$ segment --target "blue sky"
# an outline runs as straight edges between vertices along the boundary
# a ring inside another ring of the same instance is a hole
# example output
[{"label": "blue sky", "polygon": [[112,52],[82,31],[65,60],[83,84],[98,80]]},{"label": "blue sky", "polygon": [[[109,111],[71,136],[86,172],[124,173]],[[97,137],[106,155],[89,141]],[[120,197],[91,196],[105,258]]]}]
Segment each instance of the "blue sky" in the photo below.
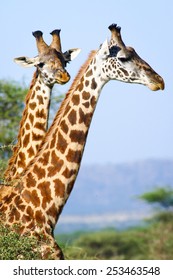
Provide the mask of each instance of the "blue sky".
[{"label": "blue sky", "polygon": [[63,50],[74,47],[79,47],[83,50],[78,57],[68,66],[68,70],[71,75],[71,81],[63,86],[55,85],[64,94],[69,87],[78,70],[86,59],[90,50],[97,49],[106,38],[110,38],[108,27],[111,23],[116,23],[121,26],[123,39],[126,45],[133,46],[140,56],[145,60],[164,78],[166,87],[164,91],[152,92],[147,88],[141,85],[135,85],[112,81],[104,87],[95,112],[88,138],[83,159],[83,164],[100,163],[98,164],[111,163],[131,162],[151,158],[173,159],[173,135],[172,131],[173,115],[173,61],[172,57],[173,19],[173,5],[171,0],[160,1],[156,0],[151,1],[147,0],[143,1],[136,0],[126,1],[118,1],[114,0],[106,1],[81,1],[77,0],[69,1],[63,1],[51,0],[47,1],[33,0],[27,1],[19,0],[9,1],[1,1],[0,7],[1,13],[0,21],[1,39],[0,62],[0,79],[9,78],[29,84],[31,80],[34,69],[23,68],[13,63],[13,58],[24,55],[32,57],[37,54],[35,41],[31,31],[42,30],[47,44],[51,41],[50,32],[54,29],[61,29],[61,37]]}]

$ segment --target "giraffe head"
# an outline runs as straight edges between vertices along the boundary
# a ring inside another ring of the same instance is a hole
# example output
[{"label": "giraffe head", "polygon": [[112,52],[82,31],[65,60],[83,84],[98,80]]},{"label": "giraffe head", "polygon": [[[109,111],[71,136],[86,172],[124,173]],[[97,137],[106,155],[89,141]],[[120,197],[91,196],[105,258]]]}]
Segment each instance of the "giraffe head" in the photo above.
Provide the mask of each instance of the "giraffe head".
[{"label": "giraffe head", "polygon": [[55,30],[51,32],[52,37],[52,42],[49,47],[43,39],[43,34],[41,31],[37,31],[33,32],[33,35],[36,39],[37,46],[38,52],[38,56],[31,58],[25,56],[19,57],[14,59],[15,62],[25,67],[30,67],[34,66],[37,68],[37,72],[41,79],[43,83],[49,86],[53,86],[56,83],[60,84],[64,84],[68,82],[70,78],[69,74],[65,68],[68,62],[72,60],[79,54],[80,50],[79,48],[70,49],[63,53],[61,49],[60,34],[60,30]]},{"label": "giraffe head", "polygon": [[125,82],[142,84],[146,86],[150,89],[154,91],[161,89],[162,91],[164,88],[164,82],[162,78],[151,68],[149,64],[144,61],[136,52],[132,47],[127,47],[124,43],[121,37],[120,28],[115,24],[109,25],[109,29],[111,32],[111,39],[109,44],[107,40],[104,42],[98,51],[98,57],[102,59],[102,63],[101,68],[103,78],[107,81],[113,79]]}]

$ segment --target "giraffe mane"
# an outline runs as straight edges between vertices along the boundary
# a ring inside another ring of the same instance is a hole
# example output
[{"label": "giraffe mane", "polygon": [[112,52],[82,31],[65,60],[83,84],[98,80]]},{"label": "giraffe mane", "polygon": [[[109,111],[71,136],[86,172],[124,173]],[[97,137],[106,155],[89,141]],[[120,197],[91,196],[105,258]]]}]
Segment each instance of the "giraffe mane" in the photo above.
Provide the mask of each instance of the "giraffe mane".
[{"label": "giraffe mane", "polygon": [[27,96],[26,94],[25,101],[27,105],[28,103],[28,99],[30,99],[30,96],[32,91],[31,91],[33,87],[38,76],[38,74],[37,70],[36,70],[33,75],[29,90],[28,91]]}]

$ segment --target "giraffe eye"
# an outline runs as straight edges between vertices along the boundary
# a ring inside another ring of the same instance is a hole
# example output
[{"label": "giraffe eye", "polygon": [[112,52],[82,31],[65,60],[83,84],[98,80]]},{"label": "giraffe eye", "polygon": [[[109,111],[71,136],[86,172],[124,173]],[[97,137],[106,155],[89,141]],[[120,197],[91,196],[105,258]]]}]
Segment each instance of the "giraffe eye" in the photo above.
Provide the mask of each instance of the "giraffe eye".
[{"label": "giraffe eye", "polygon": [[44,64],[43,62],[40,62],[38,65],[39,68],[43,68]]},{"label": "giraffe eye", "polygon": [[131,60],[131,56],[126,56],[128,57],[118,57],[118,59],[122,62],[127,62]]},{"label": "giraffe eye", "polygon": [[119,52],[118,59],[122,62],[124,63],[130,61],[133,57],[133,53],[131,51],[127,50],[125,50],[125,51],[121,53],[121,51]]}]

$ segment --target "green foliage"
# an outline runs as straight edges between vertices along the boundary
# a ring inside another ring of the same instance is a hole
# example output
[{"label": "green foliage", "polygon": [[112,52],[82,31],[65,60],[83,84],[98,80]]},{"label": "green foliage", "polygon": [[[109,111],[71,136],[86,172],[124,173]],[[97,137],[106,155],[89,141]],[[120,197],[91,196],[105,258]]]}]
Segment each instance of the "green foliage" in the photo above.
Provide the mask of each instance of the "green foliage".
[{"label": "green foliage", "polygon": [[[138,227],[122,231],[108,230],[104,230],[99,232],[81,233],[82,234],[75,239],[73,235],[73,241],[65,244],[63,249],[66,259],[90,259],[94,260],[99,259],[104,259],[111,260],[109,259],[122,260],[158,260],[156,259],[165,260],[173,260],[173,227],[172,220],[170,217],[169,221],[162,221],[156,222],[143,228]],[[67,239],[70,240],[70,234]],[[61,239],[60,235],[58,239]]]},{"label": "green foliage", "polygon": [[[2,161],[0,158],[0,183],[2,179],[2,182],[4,180],[3,175],[7,165],[7,160],[3,159]],[[2,151],[3,150],[0,151],[1,153]]]},{"label": "green foliage", "polygon": [[32,260],[41,259],[41,256],[39,250],[39,245],[37,240],[33,237],[22,236],[16,232],[11,230],[7,227],[5,227],[2,225],[0,225],[0,260],[15,260],[19,259],[28,260]]},{"label": "green foliage", "polygon": [[83,259],[131,259],[131,255],[138,255],[137,259],[140,259],[140,255],[144,254],[146,249],[146,245],[143,241],[144,236],[138,231],[117,232],[114,230],[103,230],[105,231],[88,233],[82,235],[75,241],[71,247],[67,248],[69,250],[65,250],[65,255],[69,258],[78,259],[79,257]]},{"label": "green foliage", "polygon": [[160,221],[167,224],[168,223],[172,223],[173,219],[173,212],[171,211],[161,211],[163,212],[156,213],[151,219],[152,222],[153,220],[153,223],[160,222]]},{"label": "green foliage", "polygon": [[160,206],[166,209],[170,209],[168,208],[173,207],[173,189],[167,186],[168,187],[163,187],[157,188],[151,192],[145,193],[144,194],[140,196],[140,198],[151,204],[154,203],[155,203]]},{"label": "green foliage", "polygon": [[[70,235],[66,235],[66,242],[63,234],[62,238],[65,243],[62,247],[66,259],[73,260],[77,259],[90,260],[104,259],[127,260],[173,260],[173,240],[172,236],[173,232],[173,228],[172,219],[163,222],[160,221],[144,228],[134,228],[122,231],[109,230],[105,230],[98,232],[82,233],[72,234],[72,241]],[[8,229],[7,227],[0,226],[0,260],[29,259],[41,259],[41,256],[39,252],[39,241],[32,237],[21,236],[17,233]],[[58,236],[58,244],[61,244],[61,236]]]},{"label": "green foliage", "polygon": [[0,158],[3,159],[7,159],[11,153],[11,149],[10,145],[13,144],[17,135],[19,124],[24,106],[24,96],[26,95],[27,89],[23,87],[18,83],[13,81],[0,80],[0,109],[1,107],[0,114],[0,147],[1,145],[0,154]]}]

